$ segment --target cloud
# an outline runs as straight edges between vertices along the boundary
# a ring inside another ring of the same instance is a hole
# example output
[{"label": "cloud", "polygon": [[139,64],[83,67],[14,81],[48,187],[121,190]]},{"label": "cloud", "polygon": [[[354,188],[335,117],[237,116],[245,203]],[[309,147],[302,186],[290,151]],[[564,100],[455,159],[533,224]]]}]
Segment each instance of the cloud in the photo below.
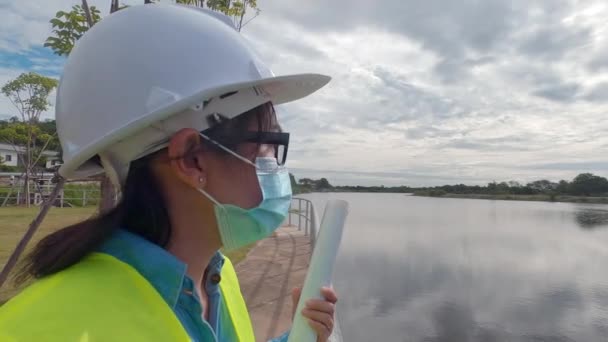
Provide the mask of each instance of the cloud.
[{"label": "cloud", "polygon": [[597,55],[592,58],[588,66],[591,71],[596,71],[601,72],[607,69],[608,69],[608,45],[604,50],[600,51]]},{"label": "cloud", "polygon": [[598,170],[605,172],[603,173],[608,173],[608,161],[597,160],[599,161],[589,161],[567,162],[536,164],[522,166],[528,168],[554,170],[571,170],[575,171],[594,170],[595,173]]},{"label": "cloud", "polygon": [[464,115],[464,109],[458,106],[455,101],[437,94],[431,90],[427,90],[420,86],[408,82],[407,78],[399,75],[396,71],[390,71],[382,67],[376,67],[373,71],[373,75],[379,79],[381,83],[374,86],[370,90],[378,100],[378,112],[374,113],[372,118],[365,118],[369,121],[375,121],[383,124],[398,123],[408,120],[419,120],[422,118],[427,118],[431,120],[438,120],[460,115]]},{"label": "cloud", "polygon": [[[576,168],[537,168],[542,165],[589,161],[603,162],[608,154],[608,118],[604,109],[608,92],[608,44],[605,21],[608,16],[608,5],[599,0],[580,2],[569,0],[508,1],[496,0],[459,2],[441,1],[388,0],[378,3],[361,0],[307,1],[284,0],[259,3],[262,12],[242,31],[277,75],[312,72],[332,75],[330,84],[312,96],[278,107],[281,125],[292,134],[288,165],[302,174],[324,176],[336,184],[434,185],[445,183],[466,183],[483,184],[493,180],[516,180],[524,182],[540,178],[570,179],[576,175]],[[66,0],[51,0],[42,2],[0,4],[3,13],[0,26],[0,82],[30,69],[56,78],[60,74],[63,61],[40,46],[50,31],[49,20],[57,10],[69,8],[75,2]],[[15,113],[4,98],[0,98],[0,116]],[[110,2],[97,2],[105,16]],[[142,4],[134,0],[127,4]]]},{"label": "cloud", "polygon": [[533,92],[534,95],[550,100],[560,102],[569,102],[574,99],[579,91],[580,87],[577,83],[566,83],[564,84],[555,85],[542,88]]},{"label": "cloud", "polygon": [[462,55],[466,45],[479,50],[486,50],[492,47],[516,22],[514,14],[518,9],[502,1],[495,0],[462,4],[435,0],[422,3],[415,1],[384,1],[381,5],[362,0],[350,1],[332,1],[330,4],[316,0],[293,6],[288,1],[277,4],[269,4],[271,10],[281,16],[288,17],[307,30],[326,31],[348,31],[354,28],[367,25],[401,34],[405,34],[423,43],[427,48],[449,55]]},{"label": "cloud", "polygon": [[585,95],[585,99],[592,102],[608,102],[608,82],[603,82],[601,83],[596,85],[591,88],[589,92]]},{"label": "cloud", "polygon": [[482,138],[472,139],[462,138],[453,140],[439,146],[439,148],[445,149],[446,148],[460,149],[480,151],[495,151],[499,152],[518,151],[526,151],[530,149],[529,139],[521,136],[505,136],[507,137],[493,138],[488,138],[480,139]]},{"label": "cloud", "polygon": [[535,58],[538,57],[550,61],[560,60],[567,53],[585,46],[590,40],[591,32],[589,29],[581,27],[567,27],[562,23],[544,26],[537,28],[522,40],[519,48],[521,52]]}]

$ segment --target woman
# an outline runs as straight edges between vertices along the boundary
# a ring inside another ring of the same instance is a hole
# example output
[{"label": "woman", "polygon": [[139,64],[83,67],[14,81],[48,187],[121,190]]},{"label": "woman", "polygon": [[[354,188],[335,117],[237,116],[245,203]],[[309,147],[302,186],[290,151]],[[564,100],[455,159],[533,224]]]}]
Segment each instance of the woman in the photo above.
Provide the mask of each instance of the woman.
[{"label": "woman", "polygon": [[[145,5],[119,11],[95,25],[78,42],[67,61],[58,90],[56,112],[58,131],[64,153],[64,162],[59,172],[64,178],[80,178],[104,172],[121,191],[120,200],[114,209],[46,236],[28,257],[24,272],[37,280],[0,309],[0,340],[34,341],[254,341],[252,328],[231,262],[217,250],[239,248],[270,235],[285,219],[291,199],[290,177],[284,167],[290,135],[281,131],[273,106],[307,96],[327,84],[329,77],[311,74],[274,77],[225,18],[218,14],[184,6]],[[303,312],[322,342],[331,334],[336,293],[326,287],[320,291],[325,300],[310,301]]]}]

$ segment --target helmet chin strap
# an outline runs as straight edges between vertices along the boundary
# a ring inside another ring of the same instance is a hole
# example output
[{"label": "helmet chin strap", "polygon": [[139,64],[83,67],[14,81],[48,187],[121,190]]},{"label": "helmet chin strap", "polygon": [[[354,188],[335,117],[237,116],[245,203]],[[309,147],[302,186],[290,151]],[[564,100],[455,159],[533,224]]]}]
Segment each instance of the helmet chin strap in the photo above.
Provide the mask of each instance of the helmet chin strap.
[{"label": "helmet chin strap", "polygon": [[100,152],[99,158],[106,175],[109,179],[116,191],[118,196],[120,197],[122,192],[122,184],[120,178],[116,169],[106,154]]}]

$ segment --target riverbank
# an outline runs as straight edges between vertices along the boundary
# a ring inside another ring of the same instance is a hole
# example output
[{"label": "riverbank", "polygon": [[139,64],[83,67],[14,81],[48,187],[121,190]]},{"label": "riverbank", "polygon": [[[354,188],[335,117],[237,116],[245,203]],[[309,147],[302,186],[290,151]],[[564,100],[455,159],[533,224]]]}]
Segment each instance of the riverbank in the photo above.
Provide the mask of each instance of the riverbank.
[{"label": "riverbank", "polygon": [[480,199],[493,200],[531,201],[556,202],[581,203],[585,203],[608,204],[608,197],[577,196],[555,195],[547,195],[543,194],[531,195],[497,194],[496,195],[488,194],[462,194],[442,193],[438,193],[431,191],[419,192],[413,194],[413,196],[444,198]]}]

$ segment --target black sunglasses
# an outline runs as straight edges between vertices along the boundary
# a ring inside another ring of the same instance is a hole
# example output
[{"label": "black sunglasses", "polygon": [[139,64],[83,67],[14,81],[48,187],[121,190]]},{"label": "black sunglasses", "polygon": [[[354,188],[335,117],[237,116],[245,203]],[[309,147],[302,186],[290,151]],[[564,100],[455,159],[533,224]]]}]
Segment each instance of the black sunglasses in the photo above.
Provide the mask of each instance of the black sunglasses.
[{"label": "black sunglasses", "polygon": [[258,131],[254,132],[247,132],[242,138],[241,142],[247,142],[259,144],[274,145],[275,157],[279,165],[284,165],[286,161],[287,154],[289,142],[289,133],[281,132],[273,132]]}]

